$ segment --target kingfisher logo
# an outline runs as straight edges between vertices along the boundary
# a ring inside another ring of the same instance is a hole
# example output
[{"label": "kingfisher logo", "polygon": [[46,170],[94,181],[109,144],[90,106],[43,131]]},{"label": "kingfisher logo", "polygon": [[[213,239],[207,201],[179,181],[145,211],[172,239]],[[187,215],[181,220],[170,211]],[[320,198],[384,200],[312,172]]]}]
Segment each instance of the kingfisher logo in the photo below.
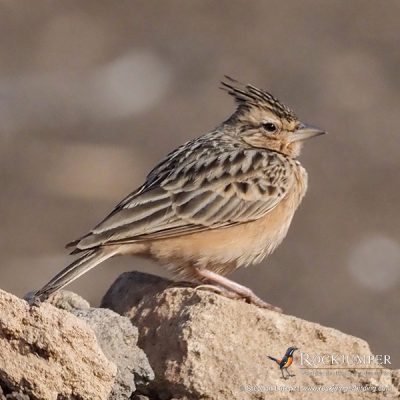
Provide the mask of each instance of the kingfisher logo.
[{"label": "kingfisher logo", "polygon": [[[281,359],[272,357],[273,356],[267,356],[270,360],[274,361],[278,366],[281,372],[283,380],[284,379],[289,379],[290,377],[294,377],[295,375],[290,373],[288,369],[292,364],[293,362],[293,353],[299,348],[295,347],[289,347],[284,355]],[[284,370],[286,372],[286,376],[284,372]]]}]

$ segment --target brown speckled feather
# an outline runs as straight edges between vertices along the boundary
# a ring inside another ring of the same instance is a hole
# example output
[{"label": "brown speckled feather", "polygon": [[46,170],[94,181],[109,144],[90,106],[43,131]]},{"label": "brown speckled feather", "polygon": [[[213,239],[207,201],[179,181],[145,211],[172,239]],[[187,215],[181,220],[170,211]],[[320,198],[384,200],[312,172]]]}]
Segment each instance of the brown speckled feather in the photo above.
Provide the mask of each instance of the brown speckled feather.
[{"label": "brown speckled feather", "polygon": [[193,142],[188,142],[185,146],[172,153],[149,174],[145,184],[136,192],[130,195],[117,206],[114,211],[78,243],[77,247],[82,250],[101,245],[157,239],[198,232],[207,229],[223,228],[258,219],[277,205],[293,183],[293,178],[287,157],[279,153],[260,149],[240,149],[232,147],[228,150],[220,146],[193,146]]}]

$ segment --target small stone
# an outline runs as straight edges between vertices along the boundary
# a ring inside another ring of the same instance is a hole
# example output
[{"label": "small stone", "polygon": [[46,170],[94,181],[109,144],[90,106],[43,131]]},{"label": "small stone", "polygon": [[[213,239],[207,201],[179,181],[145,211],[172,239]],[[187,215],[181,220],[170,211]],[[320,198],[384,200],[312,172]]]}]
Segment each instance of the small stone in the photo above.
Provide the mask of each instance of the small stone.
[{"label": "small stone", "polygon": [[[70,311],[74,309],[85,309],[90,307],[89,302],[77,294],[71,291],[65,290],[61,290],[52,294],[46,301],[46,303],[51,304],[56,307],[63,310]],[[40,300],[37,300],[37,304],[34,298],[35,291],[31,291],[24,296],[24,300],[31,304],[35,303],[35,304],[40,305]]]},{"label": "small stone", "polygon": [[48,300],[49,303],[56,307],[67,311],[71,311],[77,309],[86,309],[90,308],[89,302],[77,294],[73,292],[66,290],[60,290],[62,291],[55,292]]}]

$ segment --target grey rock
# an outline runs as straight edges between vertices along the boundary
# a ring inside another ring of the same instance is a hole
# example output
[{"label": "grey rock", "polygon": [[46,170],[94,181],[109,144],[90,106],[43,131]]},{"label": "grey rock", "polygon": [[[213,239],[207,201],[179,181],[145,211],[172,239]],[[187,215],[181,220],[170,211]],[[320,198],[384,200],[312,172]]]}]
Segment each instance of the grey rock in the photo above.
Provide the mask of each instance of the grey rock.
[{"label": "grey rock", "polygon": [[101,303],[101,307],[108,308],[120,314],[132,318],[136,310],[135,305],[137,305],[145,298],[151,298],[163,291],[168,287],[173,284],[173,281],[153,275],[134,271],[121,274],[111,286],[103,298]]},{"label": "grey rock", "polygon": [[[85,309],[90,308],[90,303],[86,300],[77,294],[71,291],[65,290],[61,290],[56,292],[50,296],[46,303],[51,304],[56,307],[63,310],[70,311],[73,309]],[[26,294],[23,298],[30,304],[33,300],[35,291],[31,291]]]},{"label": "grey rock", "polygon": [[66,290],[61,290],[61,291],[54,293],[48,301],[51,304],[60,309],[63,309],[67,311],[71,311],[75,309],[86,309],[90,308],[90,303],[86,300],[77,294],[73,292]]},{"label": "grey rock", "polygon": [[98,308],[88,308],[86,309],[71,309],[72,313],[83,320],[91,327],[95,334],[99,344],[107,358],[115,364],[118,368],[117,375],[112,391],[109,397],[110,400],[116,400],[129,399],[132,394],[136,389],[136,385],[145,385],[149,382],[154,379],[154,373],[150,365],[144,352],[137,346],[138,336],[138,329],[132,325],[129,319],[118,314],[108,309]]}]

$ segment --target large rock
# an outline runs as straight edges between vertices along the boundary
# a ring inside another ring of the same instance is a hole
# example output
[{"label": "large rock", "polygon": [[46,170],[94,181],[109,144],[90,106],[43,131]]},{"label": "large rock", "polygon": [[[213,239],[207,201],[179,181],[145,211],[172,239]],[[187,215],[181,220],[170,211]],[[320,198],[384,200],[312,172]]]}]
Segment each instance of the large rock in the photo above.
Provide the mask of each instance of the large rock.
[{"label": "large rock", "polygon": [[86,323],[68,312],[56,308],[49,304],[44,303],[37,307],[31,307],[24,301],[6,292],[0,290],[0,384],[3,394],[9,398],[22,399],[26,398],[50,400],[58,400],[63,399],[98,400],[107,399],[113,385],[116,373],[116,366],[105,357],[98,344],[95,335]]},{"label": "large rock", "polygon": [[[151,398],[170,399],[216,399],[220,400],[278,398],[308,399],[311,391],[317,391],[320,398],[327,398],[327,391],[338,393],[339,399],[393,399],[399,397],[399,372],[372,365],[378,369],[365,370],[343,364],[336,365],[314,364],[318,369],[305,369],[311,366],[300,360],[300,351],[305,358],[326,355],[372,356],[367,342],[336,330],[290,316],[258,308],[240,301],[228,299],[208,291],[169,287],[168,280],[163,286],[159,280],[136,272],[124,275],[109,291],[103,302],[128,315],[139,330],[139,346],[145,351],[154,370],[156,377],[147,393]],[[289,346],[299,347],[291,372],[296,375],[287,380],[282,379],[279,367],[266,356],[281,357]],[[120,294],[129,292],[144,293],[143,287],[147,288],[147,294],[140,298],[133,296],[131,301],[125,296],[121,299]],[[149,281],[157,284],[149,291]],[[327,370],[334,367],[341,369]]]}]

